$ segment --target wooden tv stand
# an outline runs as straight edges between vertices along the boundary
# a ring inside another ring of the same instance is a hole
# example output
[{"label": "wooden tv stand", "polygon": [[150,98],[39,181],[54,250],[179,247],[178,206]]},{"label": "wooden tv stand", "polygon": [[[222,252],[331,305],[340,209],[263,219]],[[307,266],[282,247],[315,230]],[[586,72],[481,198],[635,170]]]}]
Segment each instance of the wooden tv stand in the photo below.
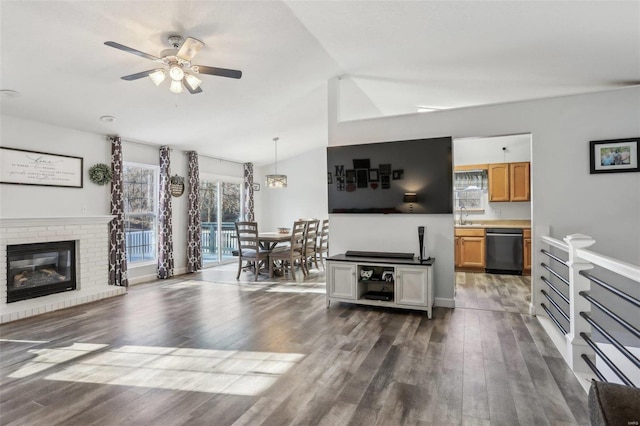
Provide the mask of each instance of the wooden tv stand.
[{"label": "wooden tv stand", "polygon": [[431,319],[434,296],[433,279],[433,271],[434,258],[422,261],[415,258],[409,259],[389,257],[371,257],[349,256],[340,254],[327,258],[326,263],[327,267],[326,271],[327,291],[326,295],[327,307],[334,301],[376,306],[384,306],[405,309],[421,310],[426,311],[429,319]]}]

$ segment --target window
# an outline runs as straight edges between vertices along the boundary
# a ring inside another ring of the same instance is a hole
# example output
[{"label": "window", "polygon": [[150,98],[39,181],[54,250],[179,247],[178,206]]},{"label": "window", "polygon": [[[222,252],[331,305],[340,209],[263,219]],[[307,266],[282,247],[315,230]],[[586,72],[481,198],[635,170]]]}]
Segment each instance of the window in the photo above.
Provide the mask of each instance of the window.
[{"label": "window", "polygon": [[156,261],[157,221],[157,203],[159,176],[159,166],[123,162],[124,214],[126,241],[127,261],[132,264],[146,262]]},{"label": "window", "polygon": [[242,179],[230,177],[221,177],[209,175],[200,175],[200,206],[202,253],[204,263],[209,264],[213,262],[219,262],[234,261],[233,250],[237,248],[237,242],[235,238],[235,222],[242,217],[241,201],[242,197]]}]

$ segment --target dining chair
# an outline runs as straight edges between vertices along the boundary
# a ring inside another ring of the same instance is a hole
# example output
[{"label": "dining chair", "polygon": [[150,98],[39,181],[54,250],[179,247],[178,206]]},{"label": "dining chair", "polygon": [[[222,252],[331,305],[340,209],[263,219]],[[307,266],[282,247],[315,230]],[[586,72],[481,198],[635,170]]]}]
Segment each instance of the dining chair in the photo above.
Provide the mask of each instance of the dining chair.
[{"label": "dining chair", "polygon": [[269,268],[270,276],[273,276],[273,263],[278,260],[282,261],[283,268],[283,272],[286,272],[287,264],[291,272],[292,278],[296,279],[294,268],[295,263],[297,260],[300,264],[304,278],[308,275],[303,265],[303,257],[304,239],[306,227],[306,221],[295,221],[291,231],[291,238],[289,246],[278,249],[279,248],[274,249],[269,256]]},{"label": "dining chair", "polygon": [[324,219],[320,228],[319,235],[317,244],[316,255],[319,259],[324,270],[325,267],[324,262],[324,258],[326,258],[328,253],[329,237],[329,219]]},{"label": "dining chair", "polygon": [[306,229],[304,238],[303,253],[303,258],[302,263],[306,269],[308,275],[309,271],[308,267],[310,263],[314,262],[317,270],[318,266],[316,256],[317,242],[318,230],[320,221],[317,219],[306,220]]},{"label": "dining chair", "polygon": [[255,274],[255,279],[257,282],[261,263],[269,259],[270,251],[260,247],[258,233],[258,226],[257,222],[235,222],[236,233],[238,244],[238,253],[239,261],[237,279],[239,279],[243,267],[242,265],[245,260],[248,264],[244,267],[249,267],[253,266]]}]

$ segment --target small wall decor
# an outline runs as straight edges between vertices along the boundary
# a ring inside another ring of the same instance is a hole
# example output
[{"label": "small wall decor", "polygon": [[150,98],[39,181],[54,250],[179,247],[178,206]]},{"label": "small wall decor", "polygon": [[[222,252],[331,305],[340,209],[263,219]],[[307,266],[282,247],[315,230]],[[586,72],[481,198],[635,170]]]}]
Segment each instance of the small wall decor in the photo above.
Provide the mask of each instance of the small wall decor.
[{"label": "small wall decor", "polygon": [[328,184],[332,184],[333,183],[332,174],[331,172],[328,172],[327,175]]},{"label": "small wall decor", "polygon": [[253,183],[252,186],[253,191],[260,191],[260,184],[258,183]]},{"label": "small wall decor", "polygon": [[628,172],[638,172],[640,169],[638,162],[638,147],[640,138],[628,138],[625,139],[590,141],[590,174]]},{"label": "small wall decor", "polygon": [[179,197],[183,195],[185,187],[184,181],[185,179],[184,177],[178,176],[177,174],[171,177],[170,178],[170,191],[171,195],[175,197]]},{"label": "small wall decor", "polygon": [[377,169],[369,169],[369,182],[378,182],[379,180],[379,170]]},{"label": "small wall decor", "polygon": [[112,180],[112,172],[111,167],[103,163],[99,163],[92,166],[89,170],[89,179],[94,183],[98,185],[105,185],[109,184]]},{"label": "small wall decor", "polygon": [[79,157],[46,153],[5,147],[0,147],[0,183],[45,186],[68,187],[83,188],[83,158]]},{"label": "small wall decor", "polygon": [[395,180],[400,180],[404,178],[404,170],[400,169],[396,170],[393,170],[392,175],[392,179]]}]

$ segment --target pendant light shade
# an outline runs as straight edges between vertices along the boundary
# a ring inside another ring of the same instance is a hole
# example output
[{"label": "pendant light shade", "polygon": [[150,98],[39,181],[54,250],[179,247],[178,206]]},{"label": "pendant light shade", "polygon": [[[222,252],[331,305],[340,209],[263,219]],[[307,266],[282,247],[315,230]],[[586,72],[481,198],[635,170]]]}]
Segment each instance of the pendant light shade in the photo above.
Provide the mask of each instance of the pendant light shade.
[{"label": "pendant light shade", "polygon": [[287,176],[285,175],[278,174],[277,169],[277,143],[279,139],[278,137],[273,139],[275,146],[275,173],[266,176],[266,184],[267,188],[276,189],[283,188],[287,188]]}]

